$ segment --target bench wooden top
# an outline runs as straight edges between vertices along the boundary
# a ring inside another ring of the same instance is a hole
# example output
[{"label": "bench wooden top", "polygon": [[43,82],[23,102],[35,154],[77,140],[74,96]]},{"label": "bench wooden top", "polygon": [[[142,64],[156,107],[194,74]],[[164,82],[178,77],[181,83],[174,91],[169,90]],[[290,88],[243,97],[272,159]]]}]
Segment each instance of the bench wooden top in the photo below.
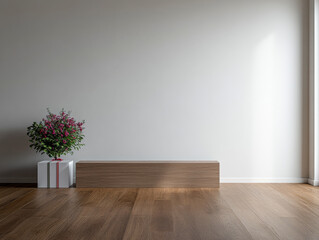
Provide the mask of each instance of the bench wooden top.
[{"label": "bench wooden top", "polygon": [[182,164],[189,163],[197,163],[195,164],[202,163],[219,163],[218,161],[212,160],[179,160],[181,161],[175,160],[162,160],[164,161],[156,160],[137,160],[139,161],[133,160],[95,160],[89,161],[91,160],[82,160],[77,162],[78,163],[86,163],[84,164],[91,163],[97,164],[100,163],[144,163],[142,164],[149,163],[184,163]]}]

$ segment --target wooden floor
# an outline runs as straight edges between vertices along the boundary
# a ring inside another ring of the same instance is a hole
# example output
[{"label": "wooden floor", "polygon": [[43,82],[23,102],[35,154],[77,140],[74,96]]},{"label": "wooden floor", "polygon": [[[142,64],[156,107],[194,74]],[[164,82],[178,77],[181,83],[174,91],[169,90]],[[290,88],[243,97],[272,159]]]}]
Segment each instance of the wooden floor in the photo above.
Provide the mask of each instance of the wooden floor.
[{"label": "wooden floor", "polygon": [[183,240],[192,239],[196,240],[205,239],[290,239],[319,239],[319,188],[304,184],[221,184],[221,189],[206,189],[202,188],[188,189],[174,188],[107,189],[82,189],[78,188],[64,189],[38,189],[30,187],[6,186],[0,186],[0,239],[125,239],[129,240],[158,239],[179,239]]}]

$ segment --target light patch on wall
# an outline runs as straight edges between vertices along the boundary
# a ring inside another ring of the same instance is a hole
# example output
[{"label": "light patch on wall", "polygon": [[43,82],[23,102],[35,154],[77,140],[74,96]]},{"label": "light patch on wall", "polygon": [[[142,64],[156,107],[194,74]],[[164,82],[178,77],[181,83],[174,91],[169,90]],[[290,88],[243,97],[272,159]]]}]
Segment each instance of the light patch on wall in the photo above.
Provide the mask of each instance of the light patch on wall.
[{"label": "light patch on wall", "polygon": [[257,45],[253,53],[253,58],[252,62],[253,66],[251,90],[252,94],[252,132],[251,130],[252,138],[252,159],[253,161],[251,165],[252,174],[261,174],[255,171],[260,171],[262,165],[268,169],[275,167],[273,162],[271,160],[275,159],[275,148],[274,144],[275,132],[275,111],[274,106],[276,102],[274,93],[277,79],[275,73],[275,34],[269,34]]}]

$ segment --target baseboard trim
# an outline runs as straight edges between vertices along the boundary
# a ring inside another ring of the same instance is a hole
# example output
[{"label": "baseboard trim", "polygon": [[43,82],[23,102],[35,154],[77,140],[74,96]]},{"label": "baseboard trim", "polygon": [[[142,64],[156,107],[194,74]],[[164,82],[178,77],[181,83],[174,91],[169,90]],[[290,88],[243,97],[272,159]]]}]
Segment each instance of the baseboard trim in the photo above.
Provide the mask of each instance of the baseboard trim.
[{"label": "baseboard trim", "polygon": [[308,183],[308,178],[221,178],[221,183]]},{"label": "baseboard trim", "polygon": [[0,178],[0,183],[37,183],[37,178],[35,178],[29,177],[31,178]]},{"label": "baseboard trim", "polygon": [[[284,178],[264,179],[260,179],[252,178],[254,179],[248,178],[221,178],[220,182],[223,183],[308,183],[312,185],[314,185],[310,183],[308,178]],[[76,183],[76,179],[74,176],[73,182]],[[319,185],[319,180],[318,183]]]},{"label": "baseboard trim", "polygon": [[319,186],[319,180],[315,180],[310,178],[308,178],[308,183],[311,185],[315,186]]},{"label": "baseboard trim", "polygon": [[[319,186],[319,180],[315,180],[308,178],[221,178],[221,183],[308,183],[314,186]],[[0,183],[37,183],[37,179],[35,178],[0,178]],[[74,176],[74,184],[76,179]]]}]

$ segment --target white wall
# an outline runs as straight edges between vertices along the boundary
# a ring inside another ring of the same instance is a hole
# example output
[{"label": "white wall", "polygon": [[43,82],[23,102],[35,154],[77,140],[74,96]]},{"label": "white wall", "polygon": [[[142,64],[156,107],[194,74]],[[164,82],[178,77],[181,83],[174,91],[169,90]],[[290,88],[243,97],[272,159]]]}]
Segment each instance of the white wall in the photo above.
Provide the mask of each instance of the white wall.
[{"label": "white wall", "polygon": [[57,111],[63,107],[72,110],[77,119],[86,119],[86,146],[70,158],[77,160],[83,159],[168,160],[195,160],[214,159],[221,162],[221,176],[224,181],[297,181],[308,176],[308,0],[160,0],[95,0],[91,1],[67,0],[0,0],[0,157],[0,181],[31,181],[36,179],[36,162],[46,158],[29,150],[26,134],[26,127],[46,114],[46,107],[50,107],[52,111]]},{"label": "white wall", "polygon": [[309,3],[309,58],[309,125],[309,183],[316,186],[319,186],[319,125],[319,104],[318,106],[319,98],[319,37],[319,0],[310,0]]}]

